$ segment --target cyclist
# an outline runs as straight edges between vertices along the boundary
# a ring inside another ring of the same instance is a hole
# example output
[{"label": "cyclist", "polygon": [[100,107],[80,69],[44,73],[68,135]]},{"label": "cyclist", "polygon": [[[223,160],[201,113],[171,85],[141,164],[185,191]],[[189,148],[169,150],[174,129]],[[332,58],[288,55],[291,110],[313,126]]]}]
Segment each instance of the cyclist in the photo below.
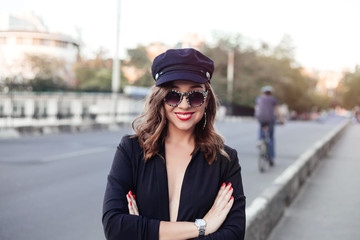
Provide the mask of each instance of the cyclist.
[{"label": "cyclist", "polygon": [[273,88],[270,86],[265,86],[261,88],[262,96],[257,97],[256,101],[255,112],[255,116],[259,122],[259,134],[258,139],[260,140],[264,138],[263,126],[267,126],[268,131],[270,140],[269,145],[269,154],[270,166],[274,166],[275,151],[274,146],[275,148],[274,133],[274,127],[276,120],[276,116],[279,116],[277,106],[277,99],[273,95]]}]

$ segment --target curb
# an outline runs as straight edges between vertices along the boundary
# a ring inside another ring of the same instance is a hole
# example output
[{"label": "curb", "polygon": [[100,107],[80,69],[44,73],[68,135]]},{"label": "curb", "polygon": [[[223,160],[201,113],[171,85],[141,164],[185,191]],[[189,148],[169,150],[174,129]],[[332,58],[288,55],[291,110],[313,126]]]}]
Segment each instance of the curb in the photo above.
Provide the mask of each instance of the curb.
[{"label": "curb", "polygon": [[247,215],[246,225],[245,240],[263,240],[267,239],[273,229],[282,216],[285,210],[293,200],[307,179],[316,167],[318,163],[329,151],[333,145],[339,138],[349,124],[350,120],[345,120],[320,140],[316,142],[313,146],[304,153],[280,175],[276,178],[273,182],[260,196],[253,200],[250,206],[246,208],[246,217]]}]

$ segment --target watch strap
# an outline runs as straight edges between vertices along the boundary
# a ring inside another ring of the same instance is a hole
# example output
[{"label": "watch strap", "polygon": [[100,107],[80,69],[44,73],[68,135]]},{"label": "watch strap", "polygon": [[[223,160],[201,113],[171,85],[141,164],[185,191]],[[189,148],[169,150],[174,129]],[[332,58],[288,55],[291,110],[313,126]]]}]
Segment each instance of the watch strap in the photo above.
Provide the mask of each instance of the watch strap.
[{"label": "watch strap", "polygon": [[205,229],[202,227],[200,227],[199,230],[199,237],[201,237],[205,236]]}]

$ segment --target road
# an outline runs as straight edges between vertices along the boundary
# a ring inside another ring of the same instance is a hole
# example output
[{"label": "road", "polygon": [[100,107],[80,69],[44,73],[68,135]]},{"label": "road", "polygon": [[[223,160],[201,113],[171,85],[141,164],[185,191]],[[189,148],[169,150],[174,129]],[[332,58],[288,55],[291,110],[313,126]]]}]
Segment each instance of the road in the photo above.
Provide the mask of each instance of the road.
[{"label": "road", "polygon": [[[131,129],[124,128],[116,131],[101,131],[38,136],[26,136],[18,139],[0,140],[0,239],[5,240],[33,239],[40,240],[50,239],[55,240],[65,240],[79,239],[94,240],[105,239],[103,234],[101,220],[102,202],[106,183],[106,179],[116,147],[123,135],[132,133]],[[276,127],[276,166],[264,174],[260,174],[257,169],[255,144],[256,140],[257,124],[254,120],[230,120],[216,123],[216,127],[225,138],[227,145],[237,149],[240,163],[242,167],[243,183],[248,205],[258,195],[287,167],[303,152],[332,129],[343,119],[336,117],[332,117],[321,123],[317,122],[289,122],[285,125]]]}]

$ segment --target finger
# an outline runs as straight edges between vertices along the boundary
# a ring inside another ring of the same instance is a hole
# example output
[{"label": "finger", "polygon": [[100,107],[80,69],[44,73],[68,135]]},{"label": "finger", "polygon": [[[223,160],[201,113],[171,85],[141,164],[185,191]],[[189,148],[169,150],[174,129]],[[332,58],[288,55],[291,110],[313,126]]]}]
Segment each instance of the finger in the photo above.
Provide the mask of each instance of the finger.
[{"label": "finger", "polygon": [[229,200],[224,209],[224,211],[225,211],[229,212],[234,203],[234,198],[235,197],[231,196],[230,200]]},{"label": "finger", "polygon": [[224,190],[226,186],[225,182],[223,182],[220,188],[214,201],[215,205],[218,200],[220,196]]},{"label": "finger", "polygon": [[220,198],[224,193],[225,191],[226,193],[226,188],[227,188],[229,184],[227,185],[226,185],[225,181],[221,186],[218,192],[217,197],[218,198]]},{"label": "finger", "polygon": [[131,201],[134,212],[136,215],[139,215],[138,207],[136,201],[132,196],[131,198],[132,200]]},{"label": "finger", "polygon": [[135,215],[135,212],[132,205],[131,200],[128,204],[129,212],[129,214],[134,215]]},{"label": "finger", "polygon": [[227,199],[229,201],[232,196],[233,192],[234,191],[232,187],[230,187],[228,191],[225,195],[224,197],[226,201]]},{"label": "finger", "polygon": [[131,200],[129,193],[128,195],[127,193],[126,197],[128,202],[128,206],[129,214],[134,215],[134,211]]},{"label": "finger", "polygon": [[130,203],[132,199],[131,198],[130,194],[128,193],[126,196],[128,203]]},{"label": "finger", "polygon": [[130,202],[129,200],[128,205],[129,214],[134,215],[134,209],[133,209],[131,201]]},{"label": "finger", "polygon": [[230,211],[233,205],[234,201],[234,199],[232,195],[230,199],[222,210],[221,212],[222,214],[226,214],[227,215]]},{"label": "finger", "polygon": [[224,190],[224,191],[220,197],[217,204],[218,209],[221,211],[225,208],[227,204],[230,200],[231,196],[232,198],[233,189],[230,183],[230,185],[227,186]]},{"label": "finger", "polygon": [[[231,189],[232,189],[230,181],[226,186],[226,187],[223,188],[221,192],[219,191],[220,192],[218,201],[221,202],[225,200],[223,199],[227,197],[226,196]],[[229,196],[228,196],[227,200],[231,197]]]},{"label": "finger", "polygon": [[132,209],[134,209],[134,213],[135,215],[139,215],[138,207],[137,206]]},{"label": "finger", "polygon": [[131,203],[132,201],[132,206],[135,208],[137,208],[136,200],[135,199],[135,195],[132,194],[132,191],[129,191],[128,195],[130,199]]},{"label": "finger", "polygon": [[135,215],[139,215],[138,207],[135,199],[135,195],[132,194],[132,191],[128,191],[130,192],[127,195],[127,196],[130,200],[131,205],[132,209],[132,211],[133,211]]},{"label": "finger", "polygon": [[227,217],[227,215],[230,211],[231,207],[232,208],[234,201],[234,199],[232,195],[228,201],[224,201],[224,204],[222,209],[219,209],[220,214],[225,214]]}]

